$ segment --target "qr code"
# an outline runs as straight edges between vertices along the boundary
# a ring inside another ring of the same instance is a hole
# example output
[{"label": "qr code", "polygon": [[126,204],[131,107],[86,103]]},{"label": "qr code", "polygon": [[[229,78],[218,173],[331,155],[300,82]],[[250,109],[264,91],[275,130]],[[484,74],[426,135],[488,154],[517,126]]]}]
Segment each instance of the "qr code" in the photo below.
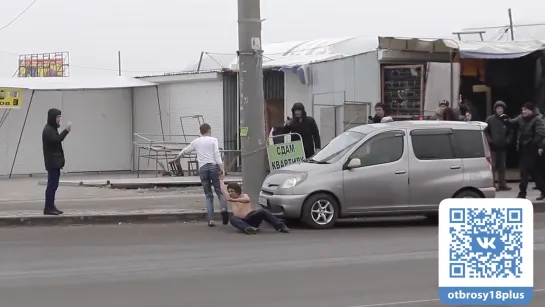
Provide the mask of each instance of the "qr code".
[{"label": "qr code", "polygon": [[523,273],[522,268],[523,258],[521,254],[523,246],[523,213],[521,208],[451,208],[449,214],[449,232],[450,236],[449,263],[450,278],[492,279],[521,278]]}]

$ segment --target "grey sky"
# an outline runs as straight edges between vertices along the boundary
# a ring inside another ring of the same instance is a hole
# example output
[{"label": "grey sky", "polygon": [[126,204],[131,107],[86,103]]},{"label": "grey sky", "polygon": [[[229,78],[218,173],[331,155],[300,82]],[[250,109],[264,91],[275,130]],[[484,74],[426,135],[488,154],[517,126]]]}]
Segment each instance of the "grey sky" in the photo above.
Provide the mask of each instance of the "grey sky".
[{"label": "grey sky", "polygon": [[[127,75],[145,75],[154,72],[170,72],[180,70],[198,57],[201,51],[228,53],[235,51],[237,46],[237,15],[236,0],[96,0],[92,1],[74,0],[40,0],[14,24],[0,32],[0,77],[10,77],[17,69],[17,56],[12,54],[70,51],[71,76],[117,74],[117,50],[121,50],[123,71]],[[489,25],[504,25],[508,23],[507,8],[512,7],[515,23],[544,22],[545,1],[531,0],[460,0],[449,5],[444,1],[418,0],[413,1],[395,0],[370,1],[356,0],[262,0],[262,16],[267,19],[263,29],[263,43],[363,35],[384,35],[436,37],[447,36],[453,31],[466,27]],[[0,0],[2,11],[1,27],[27,6],[33,0]]]}]

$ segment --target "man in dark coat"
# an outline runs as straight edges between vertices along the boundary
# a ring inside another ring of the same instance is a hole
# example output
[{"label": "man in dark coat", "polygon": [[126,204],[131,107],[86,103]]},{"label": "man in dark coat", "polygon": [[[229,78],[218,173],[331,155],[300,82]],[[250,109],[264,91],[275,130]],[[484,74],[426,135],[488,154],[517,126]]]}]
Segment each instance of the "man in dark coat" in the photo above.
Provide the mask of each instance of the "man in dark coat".
[{"label": "man in dark coat", "polygon": [[494,115],[489,116],[486,120],[487,126],[484,130],[490,146],[492,157],[492,164],[494,177],[498,182],[497,191],[508,191],[512,189],[506,185],[506,155],[508,146],[512,140],[512,131],[507,126],[502,119],[507,105],[502,101],[497,101],[494,105]]},{"label": "man in dark coat", "polygon": [[375,113],[374,117],[370,118],[370,122],[373,123],[381,123],[383,118],[387,117],[386,116],[385,106],[383,103],[379,102],[374,106]]},{"label": "man in dark coat", "polygon": [[[316,149],[320,149],[321,143],[319,132],[316,122],[313,117],[307,116],[303,103],[297,102],[292,106],[292,118],[286,124],[284,133],[290,133],[299,134],[302,139],[306,159],[309,158],[315,154]],[[291,135],[291,141],[298,141],[300,138],[296,135]]]},{"label": "man in dark coat", "polygon": [[545,126],[544,121],[532,103],[525,103],[522,108],[522,114],[514,119],[507,119],[504,115],[507,123],[518,127],[517,149],[520,153],[520,181],[518,198],[526,198],[528,182],[531,176],[534,180],[537,188],[542,194],[536,200],[541,200],[545,199],[545,183],[541,174],[537,166],[539,154],[544,149],[545,135]]},{"label": "man in dark coat", "polygon": [[48,175],[47,185],[45,195],[45,202],[44,215],[58,215],[64,213],[55,206],[55,195],[59,185],[60,175],[61,170],[65,165],[65,160],[62,142],[71,130],[71,123],[59,134],[58,130],[61,117],[61,111],[53,108],[48,111],[47,119],[47,123],[44,128],[42,133],[43,151],[45,165]]}]

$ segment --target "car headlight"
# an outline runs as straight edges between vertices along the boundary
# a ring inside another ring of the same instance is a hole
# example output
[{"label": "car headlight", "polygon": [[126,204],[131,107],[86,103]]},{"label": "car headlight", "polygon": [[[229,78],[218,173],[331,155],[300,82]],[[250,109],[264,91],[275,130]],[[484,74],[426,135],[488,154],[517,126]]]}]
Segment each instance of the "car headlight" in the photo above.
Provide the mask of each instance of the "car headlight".
[{"label": "car headlight", "polygon": [[302,173],[288,178],[283,181],[279,187],[281,189],[285,189],[292,188],[296,186],[302,182],[307,178],[307,174],[306,173]]}]

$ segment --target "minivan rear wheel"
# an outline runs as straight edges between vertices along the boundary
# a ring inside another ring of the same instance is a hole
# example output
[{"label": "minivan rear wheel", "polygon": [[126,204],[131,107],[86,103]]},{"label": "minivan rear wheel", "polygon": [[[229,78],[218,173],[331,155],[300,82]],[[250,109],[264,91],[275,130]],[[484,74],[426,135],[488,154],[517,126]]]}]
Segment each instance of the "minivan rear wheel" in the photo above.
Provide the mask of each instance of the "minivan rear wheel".
[{"label": "minivan rear wheel", "polygon": [[328,194],[324,193],[319,193],[312,195],[305,200],[302,211],[302,220],[305,225],[315,229],[325,229],[332,228],[337,221],[339,206],[335,198]]},{"label": "minivan rear wheel", "polygon": [[482,196],[478,193],[474,191],[470,190],[464,190],[459,192],[453,197],[456,198],[482,198]]}]

